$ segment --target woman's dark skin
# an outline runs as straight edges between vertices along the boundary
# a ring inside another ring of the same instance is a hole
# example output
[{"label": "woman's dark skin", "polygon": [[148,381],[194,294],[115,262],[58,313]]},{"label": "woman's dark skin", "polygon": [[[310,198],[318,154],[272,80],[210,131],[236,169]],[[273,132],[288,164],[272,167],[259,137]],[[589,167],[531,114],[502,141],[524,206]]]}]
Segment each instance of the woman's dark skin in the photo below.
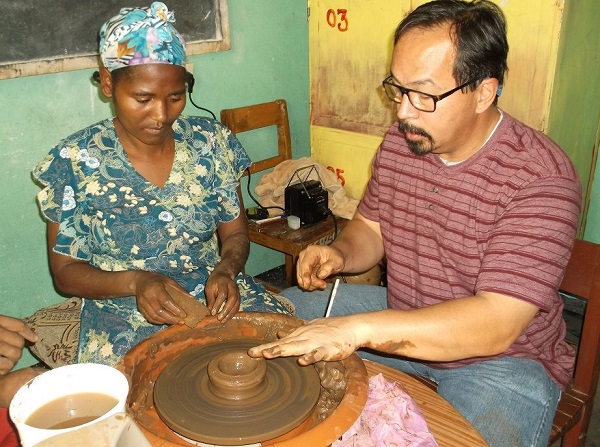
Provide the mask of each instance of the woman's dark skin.
[{"label": "woman's dark skin", "polygon": [[[172,126],[185,107],[186,80],[184,67],[167,64],[146,64],[116,70],[112,74],[104,68],[100,68],[100,85],[102,93],[113,101],[115,112],[114,125],[121,143],[132,165],[145,179],[159,187],[164,186],[171,171],[175,149]],[[53,251],[58,233],[58,223],[48,221],[47,237],[50,266],[55,285],[60,293],[94,299],[102,299],[135,296],[139,310],[149,322],[156,324],[182,324],[186,313],[172,301],[165,288],[168,283],[183,291],[176,281],[159,273],[138,270],[118,271],[103,271],[87,263]],[[217,230],[221,246],[221,260],[209,276],[205,286],[205,292],[208,309],[223,323],[232,318],[239,309],[241,296],[233,278],[243,269],[249,253],[249,242],[246,218],[243,212],[231,222],[220,223]],[[242,204],[241,194],[238,188],[238,196]]]}]

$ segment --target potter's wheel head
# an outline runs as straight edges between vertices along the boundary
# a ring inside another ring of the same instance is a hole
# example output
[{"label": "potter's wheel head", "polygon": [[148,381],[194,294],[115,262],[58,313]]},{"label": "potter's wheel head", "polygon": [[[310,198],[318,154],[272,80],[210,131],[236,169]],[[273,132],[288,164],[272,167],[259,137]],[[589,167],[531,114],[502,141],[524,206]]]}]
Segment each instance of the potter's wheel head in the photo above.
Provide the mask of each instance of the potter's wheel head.
[{"label": "potter's wheel head", "polygon": [[[240,312],[224,325],[213,316],[206,317],[193,328],[183,325],[174,325],[157,333],[136,345],[121,360],[117,366],[127,377],[130,383],[130,391],[127,402],[127,412],[140,427],[152,445],[164,447],[189,447],[205,443],[189,442],[169,427],[157,413],[154,398],[154,386],[163,370],[178,359],[187,349],[233,340],[258,340],[265,342],[277,339],[277,334],[290,332],[305,323],[303,321],[286,315],[248,312]],[[296,428],[285,434],[261,443],[263,447],[295,447],[299,446],[324,447],[331,444],[355,422],[364,407],[368,389],[368,380],[365,366],[357,355],[353,355],[339,362],[339,373],[319,371],[321,386],[319,401],[306,420]],[[345,384],[328,378],[338,377],[340,373]]]},{"label": "potter's wheel head", "polygon": [[[213,374],[215,369],[222,374],[213,364],[217,361],[224,363],[224,354],[238,352],[245,353],[250,347],[258,345],[261,340],[231,340],[188,348],[162,371],[154,385],[154,402],[158,414],[171,429],[187,438],[205,443],[221,445],[241,445],[265,441],[287,433],[302,423],[314,409],[320,394],[320,378],[314,366],[301,367],[294,358],[283,358],[268,360],[247,359],[251,362],[260,362],[264,369],[258,380],[247,390],[243,383],[232,384],[231,393],[227,388],[223,391]],[[253,369],[251,373],[232,374],[227,377],[255,377],[258,373]],[[240,362],[236,359],[232,364],[223,366],[223,370],[230,373]],[[236,394],[237,389],[243,390],[240,394]]]}]

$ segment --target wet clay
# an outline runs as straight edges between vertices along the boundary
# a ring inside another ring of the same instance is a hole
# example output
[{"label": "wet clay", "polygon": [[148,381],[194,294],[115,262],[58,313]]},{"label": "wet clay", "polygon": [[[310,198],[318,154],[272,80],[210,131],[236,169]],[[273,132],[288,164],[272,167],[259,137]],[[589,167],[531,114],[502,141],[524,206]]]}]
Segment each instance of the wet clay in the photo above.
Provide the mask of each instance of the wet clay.
[{"label": "wet clay", "polygon": [[168,283],[166,285],[166,290],[169,294],[175,303],[185,311],[186,315],[183,321],[188,327],[192,328],[196,326],[198,322],[210,314],[208,308],[190,295],[181,291]]},{"label": "wet clay", "polygon": [[[314,366],[301,367],[293,357],[268,360],[252,359],[245,354],[250,347],[257,346],[261,340],[247,340],[226,341],[187,349],[161,372],[154,386],[154,402],[158,414],[170,428],[189,439],[217,445],[244,445],[268,440],[289,432],[303,422],[313,410],[320,394],[320,379]],[[243,365],[240,359],[247,360]]]},{"label": "wet clay", "polygon": [[234,349],[228,350],[222,349],[210,360],[206,371],[209,379],[209,390],[218,396],[229,400],[238,401],[250,399],[263,392],[268,383],[265,379],[267,370],[267,363],[265,359],[261,358],[251,358],[247,353],[247,349]]},{"label": "wet clay", "polygon": [[[187,350],[195,347],[235,340],[258,340],[262,342],[275,340],[278,333],[288,333],[303,324],[303,321],[286,315],[246,312],[241,312],[225,324],[220,323],[215,317],[209,316],[200,321],[194,329],[183,325],[175,325],[159,332],[140,343],[124,356],[117,367],[128,377],[131,387],[127,403],[127,412],[140,427],[152,445],[163,447],[196,445],[183,439],[160,418],[155,408],[154,389],[159,376],[166,367],[174,362]],[[366,369],[361,359],[355,354],[340,362],[325,362],[315,365],[320,381],[320,392],[317,404],[300,425],[279,436],[261,443],[263,447],[328,446],[348,430],[361,413],[367,398],[368,382]]]}]

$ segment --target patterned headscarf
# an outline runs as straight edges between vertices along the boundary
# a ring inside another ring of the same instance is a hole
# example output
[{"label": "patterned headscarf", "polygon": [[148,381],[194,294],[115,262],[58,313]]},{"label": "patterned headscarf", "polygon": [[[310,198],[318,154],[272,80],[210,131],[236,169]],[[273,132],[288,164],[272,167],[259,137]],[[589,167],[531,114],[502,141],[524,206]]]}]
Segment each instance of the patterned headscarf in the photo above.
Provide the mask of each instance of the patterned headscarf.
[{"label": "patterned headscarf", "polygon": [[184,66],[186,60],[185,43],[182,37],[172,25],[175,21],[173,12],[168,10],[167,6],[161,2],[153,2],[150,7],[138,8],[122,8],[117,16],[112,18],[102,25],[100,32],[99,52],[103,64],[109,71],[133,65],[153,63],[165,63]]}]

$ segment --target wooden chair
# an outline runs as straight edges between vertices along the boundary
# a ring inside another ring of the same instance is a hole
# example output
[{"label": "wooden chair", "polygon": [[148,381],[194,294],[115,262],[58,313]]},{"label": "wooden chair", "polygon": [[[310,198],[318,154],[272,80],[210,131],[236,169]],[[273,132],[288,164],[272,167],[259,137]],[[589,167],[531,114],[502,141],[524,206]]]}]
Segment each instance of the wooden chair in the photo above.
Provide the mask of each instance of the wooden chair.
[{"label": "wooden chair", "polygon": [[251,174],[275,167],[278,164],[291,158],[291,140],[286,101],[281,99],[271,102],[229,109],[223,109],[220,114],[221,122],[225,125],[235,134],[258,129],[274,125],[277,126],[277,143],[278,151],[277,155],[254,163],[249,170]]},{"label": "wooden chair", "polygon": [[[600,245],[580,240],[576,241],[560,287],[560,291],[576,297],[586,302],[580,337],[578,342],[574,376],[561,397],[555,415],[548,445],[551,446],[562,438],[561,447],[584,447],[595,398],[600,370]],[[416,378],[436,390],[436,384],[426,378],[418,377]]]},{"label": "wooden chair", "polygon": [[[250,241],[280,252],[285,255],[285,286],[291,286],[295,284],[295,266],[300,252],[307,246],[311,244],[322,244],[331,242],[337,231],[341,231],[347,220],[340,218],[336,229],[336,224],[329,219],[325,220],[313,225],[295,230],[289,228],[285,220],[262,226],[252,221],[249,222],[249,237]],[[280,99],[271,102],[229,109],[223,109],[220,114],[221,122],[229,128],[236,135],[240,133],[275,125],[277,129],[277,155],[261,160],[254,160],[249,170],[252,174],[274,167],[283,161],[291,159],[291,141],[286,100]],[[278,292],[282,289],[279,285],[269,284],[265,282],[265,286],[271,291]]]},{"label": "wooden chair", "polygon": [[560,288],[560,290],[586,301],[586,305],[577,352],[574,376],[560,400],[554,419],[549,445],[562,438],[561,447],[584,447],[597,388],[600,369],[600,245],[577,239]]}]

